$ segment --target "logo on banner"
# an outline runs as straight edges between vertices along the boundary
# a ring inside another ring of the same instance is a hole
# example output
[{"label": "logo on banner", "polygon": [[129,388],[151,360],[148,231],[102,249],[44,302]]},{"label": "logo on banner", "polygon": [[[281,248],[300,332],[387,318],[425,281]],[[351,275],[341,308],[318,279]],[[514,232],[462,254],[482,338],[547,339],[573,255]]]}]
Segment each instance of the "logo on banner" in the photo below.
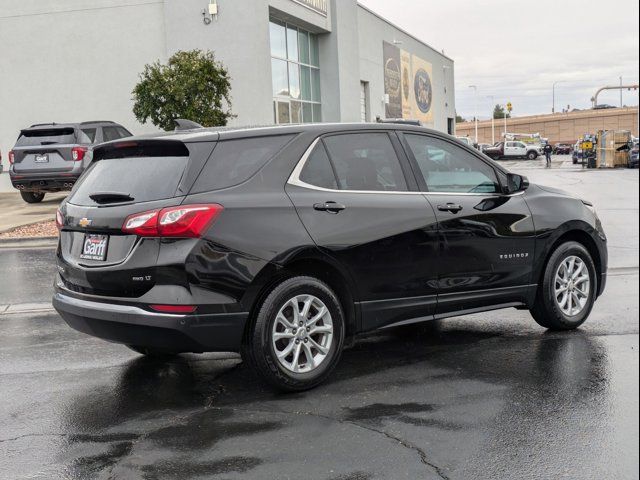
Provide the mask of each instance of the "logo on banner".
[{"label": "logo on banner", "polygon": [[424,69],[420,68],[415,74],[414,79],[414,91],[417,105],[420,111],[426,114],[430,110],[432,102],[432,84],[428,73]]}]

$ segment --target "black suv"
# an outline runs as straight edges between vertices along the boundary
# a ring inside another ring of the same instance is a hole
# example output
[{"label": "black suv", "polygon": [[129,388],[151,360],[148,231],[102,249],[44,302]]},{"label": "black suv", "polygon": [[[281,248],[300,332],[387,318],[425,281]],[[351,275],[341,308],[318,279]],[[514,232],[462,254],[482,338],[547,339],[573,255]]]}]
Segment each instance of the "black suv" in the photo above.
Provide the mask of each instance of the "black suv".
[{"label": "black suv", "polygon": [[86,167],[88,149],[95,144],[131,136],[130,132],[120,125],[109,121],[93,121],[81,123],[61,124],[54,123],[33,125],[21,131],[14,147],[9,153],[9,174],[13,186],[20,191],[22,198],[28,203],[37,203],[42,201],[46,192],[57,192],[71,189]]},{"label": "black suv", "polygon": [[69,325],[82,332],[127,345],[139,353],[158,355],[186,352],[237,351],[266,379],[282,389],[299,390],[313,387],[326,378],[338,362],[345,339],[366,331],[508,307],[530,310],[537,323],[549,329],[574,329],[584,322],[605,285],[607,266],[606,236],[591,204],[550,188],[529,184],[526,178],[510,173],[481,153],[444,134],[416,126],[387,124],[331,124],[213,131],[201,130],[108,143],[95,148],[93,163],[58,210],[57,221],[61,230],[53,304]]}]

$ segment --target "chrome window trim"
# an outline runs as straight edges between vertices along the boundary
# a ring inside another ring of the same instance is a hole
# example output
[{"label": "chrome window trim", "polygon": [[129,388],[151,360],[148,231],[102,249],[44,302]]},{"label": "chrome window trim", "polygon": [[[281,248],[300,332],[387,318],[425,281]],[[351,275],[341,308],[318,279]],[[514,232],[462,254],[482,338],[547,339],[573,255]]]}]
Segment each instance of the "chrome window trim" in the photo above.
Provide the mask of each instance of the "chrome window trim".
[{"label": "chrome window trim", "polygon": [[303,169],[311,154],[321,140],[321,137],[317,137],[311,144],[304,153],[289,177],[286,184],[318,191],[333,193],[379,194],[402,195],[418,195],[449,196],[455,195],[464,196],[515,196],[524,194],[524,191],[522,191],[507,195],[499,192],[491,193],[448,192],[399,191],[387,191],[375,190],[371,191],[363,190],[348,190],[330,189],[309,184],[299,179]]}]

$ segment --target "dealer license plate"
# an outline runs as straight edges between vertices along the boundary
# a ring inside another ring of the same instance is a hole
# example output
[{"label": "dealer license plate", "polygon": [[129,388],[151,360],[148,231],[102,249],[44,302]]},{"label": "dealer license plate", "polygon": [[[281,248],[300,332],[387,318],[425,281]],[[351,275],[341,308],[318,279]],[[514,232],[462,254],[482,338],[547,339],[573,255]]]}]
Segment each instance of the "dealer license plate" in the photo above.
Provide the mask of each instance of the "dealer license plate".
[{"label": "dealer license plate", "polygon": [[105,261],[106,259],[109,236],[107,235],[86,234],[84,240],[80,257],[82,259],[98,261]]}]

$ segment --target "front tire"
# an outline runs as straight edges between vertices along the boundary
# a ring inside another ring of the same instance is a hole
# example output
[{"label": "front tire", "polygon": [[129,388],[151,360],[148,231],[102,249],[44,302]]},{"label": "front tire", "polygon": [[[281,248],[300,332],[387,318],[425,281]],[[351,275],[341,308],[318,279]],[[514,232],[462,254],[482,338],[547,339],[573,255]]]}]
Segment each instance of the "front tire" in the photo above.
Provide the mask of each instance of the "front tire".
[{"label": "front tire", "polygon": [[43,200],[45,196],[45,192],[38,192],[20,191],[20,194],[23,200],[27,203],[33,204],[38,203],[39,203]]},{"label": "front tire", "polygon": [[531,151],[527,153],[526,158],[530,160],[535,160],[538,156],[537,152]]},{"label": "front tire", "polygon": [[305,276],[300,276],[288,279],[275,286],[260,306],[253,324],[243,346],[243,357],[266,381],[280,390],[289,391],[303,391],[317,386],[329,376],[337,364],[341,355],[345,333],[345,324],[343,310],[335,293],[325,284],[316,278]]},{"label": "front tire", "polygon": [[534,319],[539,325],[552,330],[571,330],[580,326],[588,317],[595,301],[597,289],[597,279],[595,266],[589,253],[583,245],[572,241],[560,245],[552,254],[545,268],[542,284],[539,286],[537,296],[531,312]]}]

